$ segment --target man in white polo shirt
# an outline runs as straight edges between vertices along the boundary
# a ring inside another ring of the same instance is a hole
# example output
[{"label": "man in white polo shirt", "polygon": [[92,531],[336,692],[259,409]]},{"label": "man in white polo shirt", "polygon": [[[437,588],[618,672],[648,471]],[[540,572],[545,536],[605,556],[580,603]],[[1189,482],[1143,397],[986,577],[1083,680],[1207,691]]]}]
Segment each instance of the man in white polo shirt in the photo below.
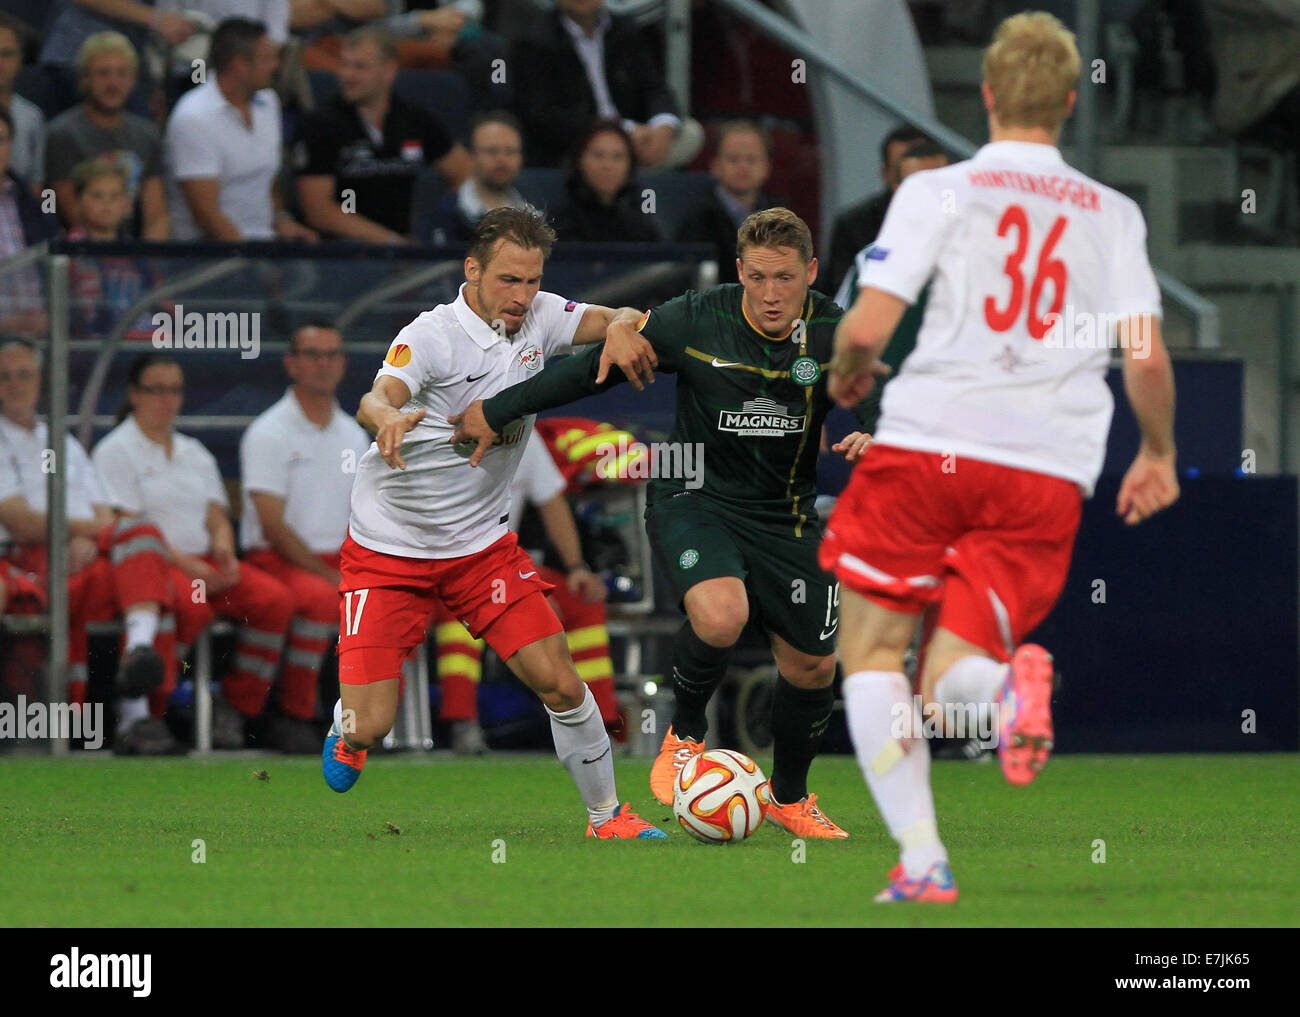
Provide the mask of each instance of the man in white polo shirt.
[{"label": "man in white polo shirt", "polygon": [[243,509],[240,526],[245,561],[283,582],[293,595],[294,611],[282,664],[279,719],[271,726],[272,739],[285,751],[315,753],[321,738],[314,726],[319,670],[324,654],[338,638],[339,552],[347,531],[351,490],[357,464],[371,444],[370,436],[338,405],[334,394],[347,366],[341,334],[332,325],[323,322],[304,325],[293,333],[284,364],[293,383],[282,398],[251,423],[240,442]]},{"label": "man in white polo shirt", "polygon": [[177,103],[168,122],[165,139],[166,176],[174,239],[228,241],[262,239],[317,240],[316,233],[293,220],[282,208],[277,183],[281,162],[282,129],[279,100],[271,85],[278,62],[278,50],[261,23],[233,17],[221,23],[213,33],[205,83],[185,94]]}]

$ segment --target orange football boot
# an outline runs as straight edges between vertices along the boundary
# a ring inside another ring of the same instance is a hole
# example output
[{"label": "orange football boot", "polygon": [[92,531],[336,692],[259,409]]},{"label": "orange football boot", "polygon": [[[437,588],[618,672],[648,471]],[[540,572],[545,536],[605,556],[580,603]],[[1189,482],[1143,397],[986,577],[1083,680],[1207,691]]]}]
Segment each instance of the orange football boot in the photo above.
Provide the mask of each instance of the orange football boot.
[{"label": "orange football boot", "polygon": [[767,820],[773,824],[784,828],[800,838],[848,839],[849,833],[836,825],[816,806],[817,796],[813,793],[798,802],[787,805],[778,804],[771,796],[771,789],[769,781],[759,789],[759,796]]},{"label": "orange football boot", "polygon": [[674,783],[683,766],[693,757],[705,751],[705,743],[677,738],[671,725],[650,772],[650,788],[656,800],[665,805],[672,805],[674,798]]},{"label": "orange football boot", "polygon": [[666,834],[631,811],[630,803],[626,803],[615,812],[614,817],[603,823],[601,827],[595,828],[589,823],[586,833],[586,837],[595,837],[601,839],[668,839]]}]

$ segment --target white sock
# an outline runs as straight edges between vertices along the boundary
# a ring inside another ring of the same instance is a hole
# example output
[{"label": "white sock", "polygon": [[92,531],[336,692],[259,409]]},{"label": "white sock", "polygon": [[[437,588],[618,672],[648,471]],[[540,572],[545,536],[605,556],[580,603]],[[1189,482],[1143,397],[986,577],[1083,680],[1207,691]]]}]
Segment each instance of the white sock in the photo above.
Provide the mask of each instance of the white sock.
[{"label": "white sock", "polygon": [[152,646],[158,630],[158,613],[154,608],[134,607],[125,611],[126,649],[130,650],[143,646]]},{"label": "white sock", "polygon": [[118,733],[125,731],[139,720],[149,716],[149,709],[146,695],[132,698],[121,698],[117,704],[117,729]]},{"label": "white sock", "polygon": [[[902,673],[878,671],[859,671],[844,680],[843,691],[849,728],[858,762],[890,834],[900,846],[902,862],[908,878],[918,878],[935,862],[947,861],[947,855],[939,839],[929,778],[930,756],[909,684]],[[894,737],[895,726],[903,722],[912,736],[899,739]]]},{"label": "white sock", "polygon": [[343,708],[341,698],[335,704],[333,712],[334,729],[341,734],[343,733]]},{"label": "white sock", "polygon": [[599,826],[612,817],[619,806],[615,784],[611,744],[592,693],[584,683],[584,700],[577,708],[561,713],[548,711],[557,756],[574,781],[586,806],[593,826]]},{"label": "white sock", "polygon": [[935,684],[934,697],[938,703],[951,707],[968,707],[958,716],[954,716],[953,722],[962,725],[959,729],[946,732],[953,737],[974,737],[991,744],[995,740],[997,732],[992,704],[996,702],[1009,667],[976,653],[959,659],[948,668]]}]

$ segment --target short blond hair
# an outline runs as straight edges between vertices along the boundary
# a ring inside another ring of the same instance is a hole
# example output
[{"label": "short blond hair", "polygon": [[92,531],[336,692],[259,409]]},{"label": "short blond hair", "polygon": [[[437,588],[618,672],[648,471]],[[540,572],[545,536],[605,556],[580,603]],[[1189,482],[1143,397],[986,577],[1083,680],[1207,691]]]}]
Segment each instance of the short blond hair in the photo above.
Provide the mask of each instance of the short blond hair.
[{"label": "short blond hair", "polygon": [[96,157],[77,164],[73,169],[71,176],[75,195],[80,197],[91,184],[99,179],[111,177],[119,180],[125,193],[130,191],[129,178],[126,168],[111,158]]},{"label": "short blond hair", "polygon": [[993,95],[997,120],[1002,127],[1041,127],[1058,132],[1068,115],[1068,94],[1076,89],[1081,67],[1074,34],[1057,18],[1046,12],[1036,11],[1014,15],[1000,24],[983,58],[983,76]]},{"label": "short blond hair", "polygon": [[737,238],[737,257],[743,260],[745,250],[750,247],[787,248],[795,250],[804,264],[809,264],[813,257],[813,242],[810,229],[800,217],[787,208],[776,207],[751,213],[739,227]]},{"label": "short blond hair", "polygon": [[118,54],[127,58],[133,73],[138,70],[138,55],[133,45],[125,35],[116,31],[104,31],[90,35],[84,40],[77,53],[77,64],[79,75],[84,76],[88,71],[89,65],[95,57],[107,54]]}]

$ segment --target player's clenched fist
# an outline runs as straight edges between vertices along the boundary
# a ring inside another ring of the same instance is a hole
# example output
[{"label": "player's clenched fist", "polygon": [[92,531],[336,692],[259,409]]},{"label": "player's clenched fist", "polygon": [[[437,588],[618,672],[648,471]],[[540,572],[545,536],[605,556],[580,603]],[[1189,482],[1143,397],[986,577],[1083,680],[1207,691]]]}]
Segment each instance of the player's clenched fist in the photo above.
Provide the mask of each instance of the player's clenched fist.
[{"label": "player's clenched fist", "polygon": [[470,458],[470,467],[477,467],[481,461],[483,456],[499,435],[488,424],[482,409],[482,400],[476,400],[461,413],[449,417],[448,422],[456,429],[449,441],[457,446],[469,442],[476,443],[476,447]]},{"label": "player's clenched fist", "polygon": [[406,464],[399,452],[405,434],[415,427],[426,415],[426,409],[420,409],[412,413],[398,413],[381,425],[376,435],[376,443],[381,455],[389,466],[405,470]]},{"label": "player's clenched fist", "polygon": [[1178,499],[1180,491],[1176,476],[1174,455],[1158,456],[1142,448],[1125,475],[1117,499],[1117,512],[1128,525],[1135,525],[1170,506]]}]

